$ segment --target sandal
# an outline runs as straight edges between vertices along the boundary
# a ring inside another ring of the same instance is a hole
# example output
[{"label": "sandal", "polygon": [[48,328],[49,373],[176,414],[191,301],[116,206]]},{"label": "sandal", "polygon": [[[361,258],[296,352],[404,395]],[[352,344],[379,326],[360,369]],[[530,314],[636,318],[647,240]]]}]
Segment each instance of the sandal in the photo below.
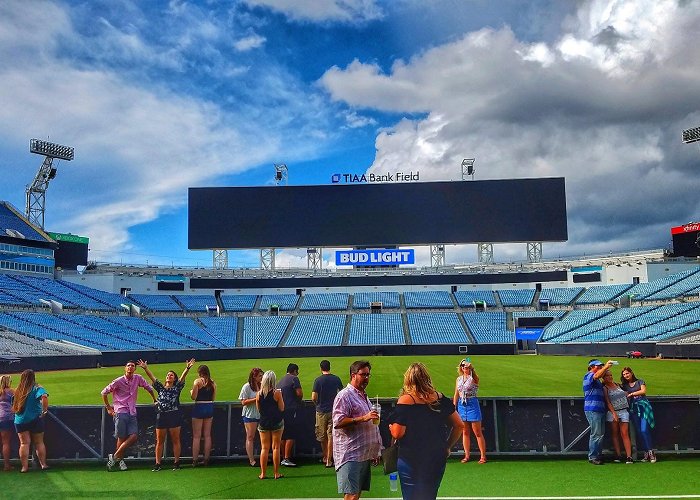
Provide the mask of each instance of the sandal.
[{"label": "sandal", "polygon": [[487,461],[486,457],[481,457],[479,461],[479,464],[483,464],[487,463]]},{"label": "sandal", "polygon": [[470,458],[469,456],[465,456],[461,461],[461,463],[465,463],[469,462]]}]

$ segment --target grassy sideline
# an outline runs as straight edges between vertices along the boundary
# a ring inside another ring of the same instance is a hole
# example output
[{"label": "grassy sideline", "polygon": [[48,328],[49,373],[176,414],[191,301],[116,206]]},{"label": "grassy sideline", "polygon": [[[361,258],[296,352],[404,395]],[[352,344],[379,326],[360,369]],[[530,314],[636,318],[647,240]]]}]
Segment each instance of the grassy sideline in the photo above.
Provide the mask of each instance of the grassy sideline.
[{"label": "grassy sideline", "polygon": [[[294,469],[284,469],[285,478],[262,481],[256,478],[260,469],[247,467],[247,463],[217,464],[207,468],[185,468],[179,471],[163,470],[156,473],[150,471],[150,464],[132,462],[131,470],[124,472],[107,473],[102,465],[56,464],[51,471],[25,474],[0,472],[3,488],[0,498],[35,499],[38,495],[47,494],[56,499],[105,498],[187,499],[192,498],[338,498],[334,469],[326,469],[317,463],[306,462]],[[442,497],[483,497],[500,498],[512,496],[540,497],[545,496],[569,496],[586,497],[644,495],[653,497],[663,495],[700,495],[700,457],[662,456],[658,463],[610,464],[600,467],[591,466],[585,459],[495,459],[484,465],[476,463],[460,464],[456,458],[449,460],[439,493]],[[361,498],[400,498],[400,492],[390,492],[388,479],[375,467],[370,491],[363,494]]]},{"label": "grassy sideline", "polygon": [[[524,397],[581,396],[581,380],[586,371],[588,358],[573,356],[484,356],[470,357],[481,380],[479,395],[483,397],[511,396]],[[452,395],[459,356],[382,356],[368,358],[372,364],[372,376],[368,390],[369,396],[396,397],[401,387],[404,371],[411,362],[420,361],[426,364],[432,376],[436,389]],[[284,374],[289,361],[300,365],[300,377],[306,400],[310,398],[313,381],[318,375],[320,358],[278,358],[214,361],[201,361],[210,367],[212,376],[218,385],[217,401],[236,401],[242,385],[246,382],[250,369],[255,366],[274,370],[279,377]],[[638,376],[646,381],[649,395],[700,395],[700,361],[687,360],[614,358],[620,363],[614,370],[616,380],[623,366],[630,366]],[[109,382],[123,373],[123,367],[42,372],[37,372],[37,381],[48,390],[51,405],[101,405],[100,391]],[[339,375],[344,382],[348,380],[348,367],[357,357],[335,357],[330,359],[333,372]],[[164,378],[167,370],[174,369],[179,375],[184,367],[184,362],[176,364],[148,364],[157,378]],[[139,402],[147,403],[150,397],[140,390]],[[188,378],[188,388],[197,373],[193,371]],[[19,377],[16,373],[13,377],[13,388],[17,385]],[[183,393],[183,403],[190,398]],[[137,368],[137,373],[144,373]]]}]

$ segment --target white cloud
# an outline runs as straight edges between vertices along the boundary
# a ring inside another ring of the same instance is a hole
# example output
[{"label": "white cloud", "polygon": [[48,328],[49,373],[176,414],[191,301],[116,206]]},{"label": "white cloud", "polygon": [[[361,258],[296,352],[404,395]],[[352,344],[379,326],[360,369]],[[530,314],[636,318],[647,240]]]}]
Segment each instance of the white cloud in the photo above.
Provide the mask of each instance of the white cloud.
[{"label": "white cloud", "polygon": [[690,151],[680,151],[678,133],[700,99],[700,56],[679,42],[695,38],[700,20],[700,6],[696,3],[679,4],[673,1],[641,2],[583,2],[576,18],[567,20],[567,31],[554,44],[520,42],[509,28],[483,29],[418,54],[406,61],[397,60],[386,73],[376,63],[355,60],[344,68],[331,67],[319,81],[333,99],[357,109],[372,109],[401,113],[426,113],[422,118],[404,118],[378,135],[376,142],[377,154],[370,171],[382,172],[410,168],[421,170],[421,180],[460,179],[462,158],[476,157],[477,179],[559,176],[566,177],[571,249],[583,250],[588,245],[618,250],[656,246],[666,241],[665,231],[654,233],[650,230],[698,217],[700,203],[693,193],[700,189],[700,173],[691,169]]},{"label": "white cloud", "polygon": [[281,13],[293,20],[300,21],[354,23],[362,23],[380,19],[384,16],[383,11],[375,0],[244,0],[249,5],[255,7],[265,7]]},{"label": "white cloud", "polygon": [[245,52],[254,49],[262,47],[266,42],[266,38],[256,34],[254,34],[238,40],[234,43],[234,47],[237,51],[241,52]]}]

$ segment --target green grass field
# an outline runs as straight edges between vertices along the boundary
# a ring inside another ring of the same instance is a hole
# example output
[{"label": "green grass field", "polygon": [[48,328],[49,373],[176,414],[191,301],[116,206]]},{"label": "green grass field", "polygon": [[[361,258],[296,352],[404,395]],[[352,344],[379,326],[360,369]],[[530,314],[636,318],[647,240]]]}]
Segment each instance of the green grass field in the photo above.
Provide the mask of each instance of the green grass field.
[{"label": "green grass field", "polygon": [[[33,499],[46,495],[56,499],[108,498],[181,499],[208,498],[247,498],[254,499],[289,498],[338,498],[334,471],[316,463],[302,463],[295,469],[284,469],[284,479],[260,481],[257,477],[259,468],[250,468],[245,461],[195,469],[187,468],[177,471],[165,470],[155,473],[150,471],[150,463],[131,463],[131,469],[124,472],[107,473],[102,465],[56,465],[50,472],[0,473],[0,498]],[[585,459],[495,459],[483,465],[473,462],[461,465],[457,459],[449,460],[439,493],[441,497],[463,498],[550,497],[608,498],[638,495],[650,498],[672,495],[693,495],[700,498],[700,458],[662,456],[658,463],[609,464],[599,467],[588,464]],[[361,498],[400,498],[400,492],[390,492],[388,480],[378,468],[374,468],[371,490]]]},{"label": "green grass field", "polygon": [[[581,380],[586,371],[588,358],[571,356],[484,356],[470,357],[480,378],[479,395],[483,397],[511,396],[524,397],[581,396]],[[402,385],[403,373],[411,362],[420,361],[427,365],[437,389],[452,395],[459,356],[381,356],[368,358],[372,364],[372,377],[367,391],[370,396],[396,397]],[[208,365],[218,386],[217,401],[237,401],[241,387],[247,380],[250,369],[255,366],[274,370],[279,378],[283,375],[289,362],[296,362],[300,367],[300,378],[306,399],[310,399],[313,381],[318,375],[320,358],[277,358],[202,362]],[[649,395],[696,395],[700,393],[700,361],[660,359],[638,359],[616,358],[620,364],[613,370],[616,380],[623,366],[631,366],[637,375],[646,381]],[[37,373],[37,379],[49,392],[51,405],[102,405],[100,392],[105,385],[123,373],[123,367],[98,368]],[[348,367],[357,357],[330,358],[333,372],[339,375],[344,382],[348,380]],[[185,360],[178,364],[148,364],[156,377],[163,379],[169,368],[181,373]],[[149,403],[149,396],[141,390],[139,402]],[[197,373],[193,370],[187,383],[192,382]],[[17,386],[18,378],[17,374],[13,378],[13,386]],[[189,398],[183,395],[183,403]],[[144,373],[138,367],[137,373]]]}]

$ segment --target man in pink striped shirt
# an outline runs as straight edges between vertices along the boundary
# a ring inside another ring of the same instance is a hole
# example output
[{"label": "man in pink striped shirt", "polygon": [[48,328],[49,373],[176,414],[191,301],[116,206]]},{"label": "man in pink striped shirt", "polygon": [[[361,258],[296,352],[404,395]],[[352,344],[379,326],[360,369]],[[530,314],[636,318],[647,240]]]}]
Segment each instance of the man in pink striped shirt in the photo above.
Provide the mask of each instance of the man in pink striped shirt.
[{"label": "man in pink striped shirt", "polygon": [[371,478],[370,463],[376,466],[379,462],[382,444],[378,425],[372,423],[373,419],[379,419],[378,413],[373,409],[365,391],[370,378],[371,366],[368,361],[361,360],[353,363],[350,367],[350,383],[338,393],[334,401],[332,414],[333,426],[333,453],[339,492],[344,494],[344,500],[358,500],[363,490],[369,491]]},{"label": "man in pink striped shirt", "polygon": [[[130,360],[125,364],[125,374],[114,380],[101,391],[102,398],[108,413],[114,417],[115,426],[116,450],[114,454],[110,454],[107,464],[107,470],[112,471],[118,461],[120,470],[128,470],[123,458],[126,450],[136,442],[138,429],[136,414],[136,404],[138,387],[143,387],[151,396],[156,403],[156,394],[153,388],[141,375],[135,374],[136,364]],[[108,394],[112,392],[112,399],[113,405],[109,405]]]}]

